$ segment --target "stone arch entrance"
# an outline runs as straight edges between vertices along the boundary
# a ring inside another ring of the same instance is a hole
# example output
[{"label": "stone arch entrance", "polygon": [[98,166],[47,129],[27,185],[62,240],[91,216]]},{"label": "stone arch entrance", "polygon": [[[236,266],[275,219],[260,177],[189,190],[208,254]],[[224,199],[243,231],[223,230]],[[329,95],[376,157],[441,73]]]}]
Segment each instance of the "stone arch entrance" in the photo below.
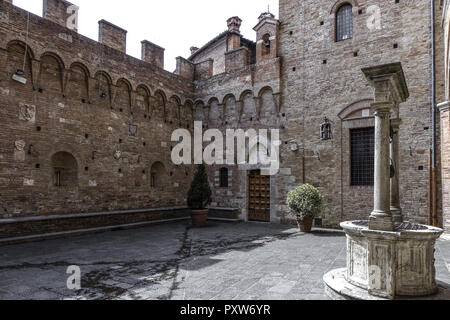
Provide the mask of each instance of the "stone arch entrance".
[{"label": "stone arch entrance", "polygon": [[67,152],[58,152],[53,155],[51,159],[52,175],[52,183],[54,187],[78,187],[78,166],[77,161],[73,155]]},{"label": "stone arch entrance", "polygon": [[150,173],[150,184],[151,188],[160,189],[167,183],[167,178],[166,171],[165,167],[162,162],[156,162],[152,165]]}]

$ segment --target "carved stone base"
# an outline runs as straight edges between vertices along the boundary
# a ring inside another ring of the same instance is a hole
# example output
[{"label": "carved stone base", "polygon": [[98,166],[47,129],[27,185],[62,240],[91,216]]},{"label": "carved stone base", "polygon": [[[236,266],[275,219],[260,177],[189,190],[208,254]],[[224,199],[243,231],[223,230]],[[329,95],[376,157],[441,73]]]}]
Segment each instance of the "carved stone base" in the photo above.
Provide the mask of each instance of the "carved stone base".
[{"label": "carved stone base", "polygon": [[435,294],[438,290],[435,278],[435,243],[444,230],[432,227],[408,223],[396,223],[394,232],[369,230],[369,221],[354,221],[352,222],[345,222],[341,224],[347,235],[347,266],[345,278],[346,282],[365,291],[371,296],[389,299],[394,299],[399,296],[417,297]]},{"label": "carved stone base", "polygon": [[[325,284],[325,294],[333,300],[392,300],[371,295],[368,291],[350,283],[346,280],[347,268],[342,269],[338,269],[331,271],[325,275],[323,279]],[[405,297],[396,297],[395,300],[450,300],[450,286],[443,283],[438,283],[438,290],[436,294],[427,296]]]},{"label": "carved stone base", "polygon": [[395,223],[400,223],[404,222],[402,211],[402,209],[398,208],[391,208],[391,213]]},{"label": "carved stone base", "polygon": [[394,231],[395,227],[395,223],[393,218],[392,215],[390,215],[383,213],[373,212],[370,217],[369,220],[369,226],[371,230],[373,230]]}]

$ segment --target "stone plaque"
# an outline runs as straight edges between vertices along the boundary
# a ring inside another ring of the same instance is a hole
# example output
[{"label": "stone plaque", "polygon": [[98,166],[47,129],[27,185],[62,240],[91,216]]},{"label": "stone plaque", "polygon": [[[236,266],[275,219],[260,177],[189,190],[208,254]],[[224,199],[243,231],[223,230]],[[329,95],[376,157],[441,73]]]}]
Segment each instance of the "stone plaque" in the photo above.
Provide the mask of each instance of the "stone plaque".
[{"label": "stone plaque", "polygon": [[21,140],[15,142],[15,147],[17,151],[24,151],[26,145],[25,141]]},{"label": "stone plaque", "polygon": [[7,23],[9,20],[9,14],[6,12],[0,12],[0,22]]},{"label": "stone plaque", "polygon": [[118,160],[120,159],[122,155],[121,150],[120,152],[119,150],[114,153],[114,157],[117,161]]},{"label": "stone plaque", "polygon": [[138,127],[135,125],[129,125],[129,137],[133,137],[136,138],[138,134]]},{"label": "stone plaque", "polygon": [[35,105],[21,104],[19,106],[19,119],[23,121],[26,121],[31,123],[35,123],[36,109]]}]

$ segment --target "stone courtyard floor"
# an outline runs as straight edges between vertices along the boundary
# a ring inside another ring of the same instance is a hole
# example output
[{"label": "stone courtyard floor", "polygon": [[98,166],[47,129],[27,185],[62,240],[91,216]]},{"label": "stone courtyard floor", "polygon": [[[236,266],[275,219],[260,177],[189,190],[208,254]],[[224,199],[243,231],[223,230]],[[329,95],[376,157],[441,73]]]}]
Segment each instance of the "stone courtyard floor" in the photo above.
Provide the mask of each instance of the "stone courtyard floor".
[{"label": "stone courtyard floor", "polygon": [[[317,231],[311,234],[301,234],[294,228],[280,225],[251,223],[233,224],[211,222],[208,228],[192,229],[187,222],[62,239],[0,247],[0,300],[19,299],[35,299],[39,300],[58,299],[170,299],[183,300],[211,299],[215,300],[228,299],[248,300],[277,299],[289,300],[312,299],[327,299],[321,277],[331,269],[345,267],[345,237],[343,233]],[[450,241],[439,240],[437,248],[436,265],[438,280],[450,284]],[[69,275],[65,273],[71,264],[81,267],[81,291],[67,290],[66,282]]]}]

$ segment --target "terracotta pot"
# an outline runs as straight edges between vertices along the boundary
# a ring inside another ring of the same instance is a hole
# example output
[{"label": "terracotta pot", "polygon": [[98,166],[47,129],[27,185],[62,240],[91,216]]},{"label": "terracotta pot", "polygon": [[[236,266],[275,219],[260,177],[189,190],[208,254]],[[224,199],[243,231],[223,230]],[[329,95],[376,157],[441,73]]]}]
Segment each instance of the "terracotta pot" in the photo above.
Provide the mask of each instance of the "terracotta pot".
[{"label": "terracotta pot", "polygon": [[310,233],[312,229],[313,221],[313,219],[311,218],[305,218],[303,219],[297,218],[298,225],[301,231],[301,232]]},{"label": "terracotta pot", "polygon": [[194,227],[203,227],[207,225],[207,219],[209,210],[207,209],[205,210],[192,210],[191,213],[192,223]]}]

